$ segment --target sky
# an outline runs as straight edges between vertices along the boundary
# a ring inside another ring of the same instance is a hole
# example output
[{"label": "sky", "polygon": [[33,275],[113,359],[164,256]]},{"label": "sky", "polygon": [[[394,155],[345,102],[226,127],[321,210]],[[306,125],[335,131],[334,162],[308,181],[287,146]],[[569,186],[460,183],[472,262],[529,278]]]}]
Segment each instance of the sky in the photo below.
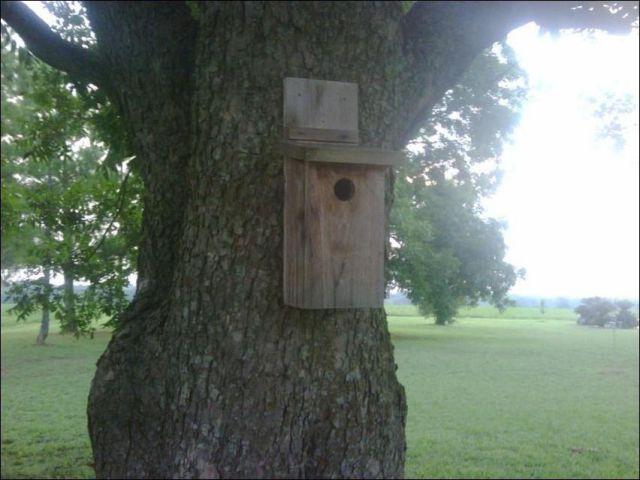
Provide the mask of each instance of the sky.
[{"label": "sky", "polygon": [[[597,296],[638,298],[639,294],[639,228],[638,107],[639,69],[638,34],[615,36],[604,34],[564,33],[555,36],[543,35],[535,24],[531,23],[510,33],[507,40],[516,53],[520,65],[528,73],[530,92],[511,144],[507,145],[501,161],[503,180],[495,195],[485,202],[486,215],[506,221],[505,239],[508,249],[506,260],[527,272],[526,279],[520,280],[512,290],[514,294],[551,297],[560,296],[580,297]],[[635,123],[627,132],[625,148],[617,152],[609,142],[597,139],[597,124],[586,99],[608,90],[631,93],[635,101]],[[45,19],[49,16],[39,2],[26,2]]]},{"label": "sky", "polygon": [[[508,248],[507,261],[527,270],[527,276],[512,289],[512,293],[537,296],[598,296],[638,298],[639,285],[639,233],[638,106],[638,33],[626,36],[571,34],[555,36],[541,34],[536,24],[529,24],[510,33],[507,41],[515,51],[520,65],[529,75],[530,92],[511,144],[506,147],[502,160],[503,180],[496,194],[485,205],[487,215],[505,220],[508,226],[504,234]],[[625,149],[617,152],[610,141],[597,140],[597,119],[591,114],[587,98],[608,90],[632,93],[635,99],[634,123],[627,133]]]}]

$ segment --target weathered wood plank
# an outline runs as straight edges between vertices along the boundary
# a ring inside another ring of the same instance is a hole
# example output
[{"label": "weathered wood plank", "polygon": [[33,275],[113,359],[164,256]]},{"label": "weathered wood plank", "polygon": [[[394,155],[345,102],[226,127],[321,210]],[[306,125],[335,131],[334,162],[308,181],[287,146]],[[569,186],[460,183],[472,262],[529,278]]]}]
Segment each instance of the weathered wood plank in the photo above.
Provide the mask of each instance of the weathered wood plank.
[{"label": "weathered wood plank", "polygon": [[388,150],[335,145],[287,142],[281,144],[282,153],[288,157],[307,161],[337,163],[345,163],[369,165],[381,165],[398,166],[406,157],[404,152],[392,151]]},{"label": "weathered wood plank", "polygon": [[292,140],[344,143],[359,144],[359,132],[356,130],[345,130],[313,128],[306,128],[289,126],[286,130],[285,138]]},{"label": "weathered wood plank", "polygon": [[[307,234],[304,240],[304,263],[305,267],[304,300],[305,308],[355,308],[382,307],[384,295],[383,270],[384,244],[384,167],[334,164],[319,164],[307,163],[306,174],[305,210]],[[353,197],[347,201],[339,200],[334,191],[335,183],[342,179],[349,179],[355,187]]]},{"label": "weathered wood plank", "polygon": [[293,306],[304,307],[305,278],[305,250],[306,246],[305,237],[305,162],[294,159],[285,159],[284,167],[285,187],[284,218],[284,242],[283,261],[284,303]]},{"label": "weathered wood plank", "polygon": [[352,83],[295,78],[284,78],[284,127],[314,128],[325,128],[337,130],[358,130],[358,84]]}]

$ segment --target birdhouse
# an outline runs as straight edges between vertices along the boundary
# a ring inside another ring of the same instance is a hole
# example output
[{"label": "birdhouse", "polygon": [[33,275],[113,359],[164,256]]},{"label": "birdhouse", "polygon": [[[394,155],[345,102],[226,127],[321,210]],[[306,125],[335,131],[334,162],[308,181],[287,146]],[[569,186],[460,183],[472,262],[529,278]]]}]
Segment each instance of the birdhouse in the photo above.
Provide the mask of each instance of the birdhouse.
[{"label": "birdhouse", "polygon": [[402,158],[402,153],[359,147],[358,116],[358,85],[350,83],[293,78],[284,78],[284,122],[285,138],[283,142],[285,185],[284,224],[284,304],[305,309],[382,307],[384,298],[385,190],[385,170]]}]

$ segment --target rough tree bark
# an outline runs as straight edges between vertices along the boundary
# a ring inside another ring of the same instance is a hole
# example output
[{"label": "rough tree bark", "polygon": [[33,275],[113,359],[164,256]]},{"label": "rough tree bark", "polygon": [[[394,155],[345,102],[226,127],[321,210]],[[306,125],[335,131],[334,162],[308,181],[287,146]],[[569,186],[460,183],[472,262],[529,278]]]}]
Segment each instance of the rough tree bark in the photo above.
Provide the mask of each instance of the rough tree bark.
[{"label": "rough tree bark", "polygon": [[[282,83],[285,76],[356,82],[360,89],[360,125],[363,144],[374,147],[401,148],[445,90],[453,85],[474,57],[513,28],[535,17],[535,4],[515,2],[428,2],[403,13],[404,2],[201,3],[191,11],[182,3],[87,2],[86,6],[98,40],[98,53],[67,51],[72,59],[66,70],[88,76],[77,64],[96,65],[94,81],[109,91],[132,135],[132,146],[142,169],[145,186],[143,234],[139,263],[139,291],[100,361],[89,398],[88,415],[97,476],[117,478],[402,477],[404,464],[406,406],[404,392],[396,377],[393,350],[383,309],[304,311],[282,305],[283,162],[275,147],[282,134]],[[59,64],[67,61],[47,52],[41,41],[39,56]],[[29,29],[14,17],[10,23],[28,39]],[[389,176],[388,205],[392,196],[392,180]]]}]

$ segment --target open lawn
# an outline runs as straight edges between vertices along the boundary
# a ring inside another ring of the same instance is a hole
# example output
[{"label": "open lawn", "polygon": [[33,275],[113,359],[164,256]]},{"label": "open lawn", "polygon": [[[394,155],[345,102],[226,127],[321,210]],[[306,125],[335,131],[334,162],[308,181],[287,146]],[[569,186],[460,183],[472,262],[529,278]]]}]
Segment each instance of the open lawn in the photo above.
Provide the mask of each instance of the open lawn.
[{"label": "open lawn", "polygon": [[[408,400],[406,477],[414,478],[638,478],[639,415],[638,410],[638,331],[597,329],[576,326],[573,311],[548,309],[543,316],[537,309],[509,309],[502,315],[492,308],[464,309],[455,325],[439,327],[411,314],[410,307],[400,307],[402,316],[390,316],[389,321],[401,381],[405,386]],[[396,307],[387,309],[393,315]]]},{"label": "open lawn", "polygon": [[41,347],[34,345],[39,327],[37,316],[31,316],[27,323],[16,323],[15,317],[5,315],[6,308],[3,304],[1,340],[1,380],[2,384],[1,411],[1,473],[3,478],[88,478],[95,475],[91,466],[90,444],[87,431],[86,410],[87,398],[97,359],[106,346],[111,333],[99,331],[93,340],[87,339],[76,340],[73,336],[58,334],[58,325],[52,326],[47,346]]},{"label": "open lawn", "polygon": [[[418,316],[413,307],[389,306],[389,322],[401,381],[406,387],[409,410],[407,425],[408,446],[406,472],[407,478],[568,478],[638,478],[639,417],[638,410],[638,331],[606,330],[575,326],[575,315],[569,310],[548,309],[543,316],[537,309],[510,309],[502,314],[490,308],[464,309],[455,325],[441,328]],[[21,325],[3,313],[2,322],[2,478],[31,478],[92,477],[89,440],[86,431],[86,400],[96,361],[108,341],[108,332],[98,332],[94,340],[60,336],[54,326],[47,347],[36,347],[37,319]]]}]

